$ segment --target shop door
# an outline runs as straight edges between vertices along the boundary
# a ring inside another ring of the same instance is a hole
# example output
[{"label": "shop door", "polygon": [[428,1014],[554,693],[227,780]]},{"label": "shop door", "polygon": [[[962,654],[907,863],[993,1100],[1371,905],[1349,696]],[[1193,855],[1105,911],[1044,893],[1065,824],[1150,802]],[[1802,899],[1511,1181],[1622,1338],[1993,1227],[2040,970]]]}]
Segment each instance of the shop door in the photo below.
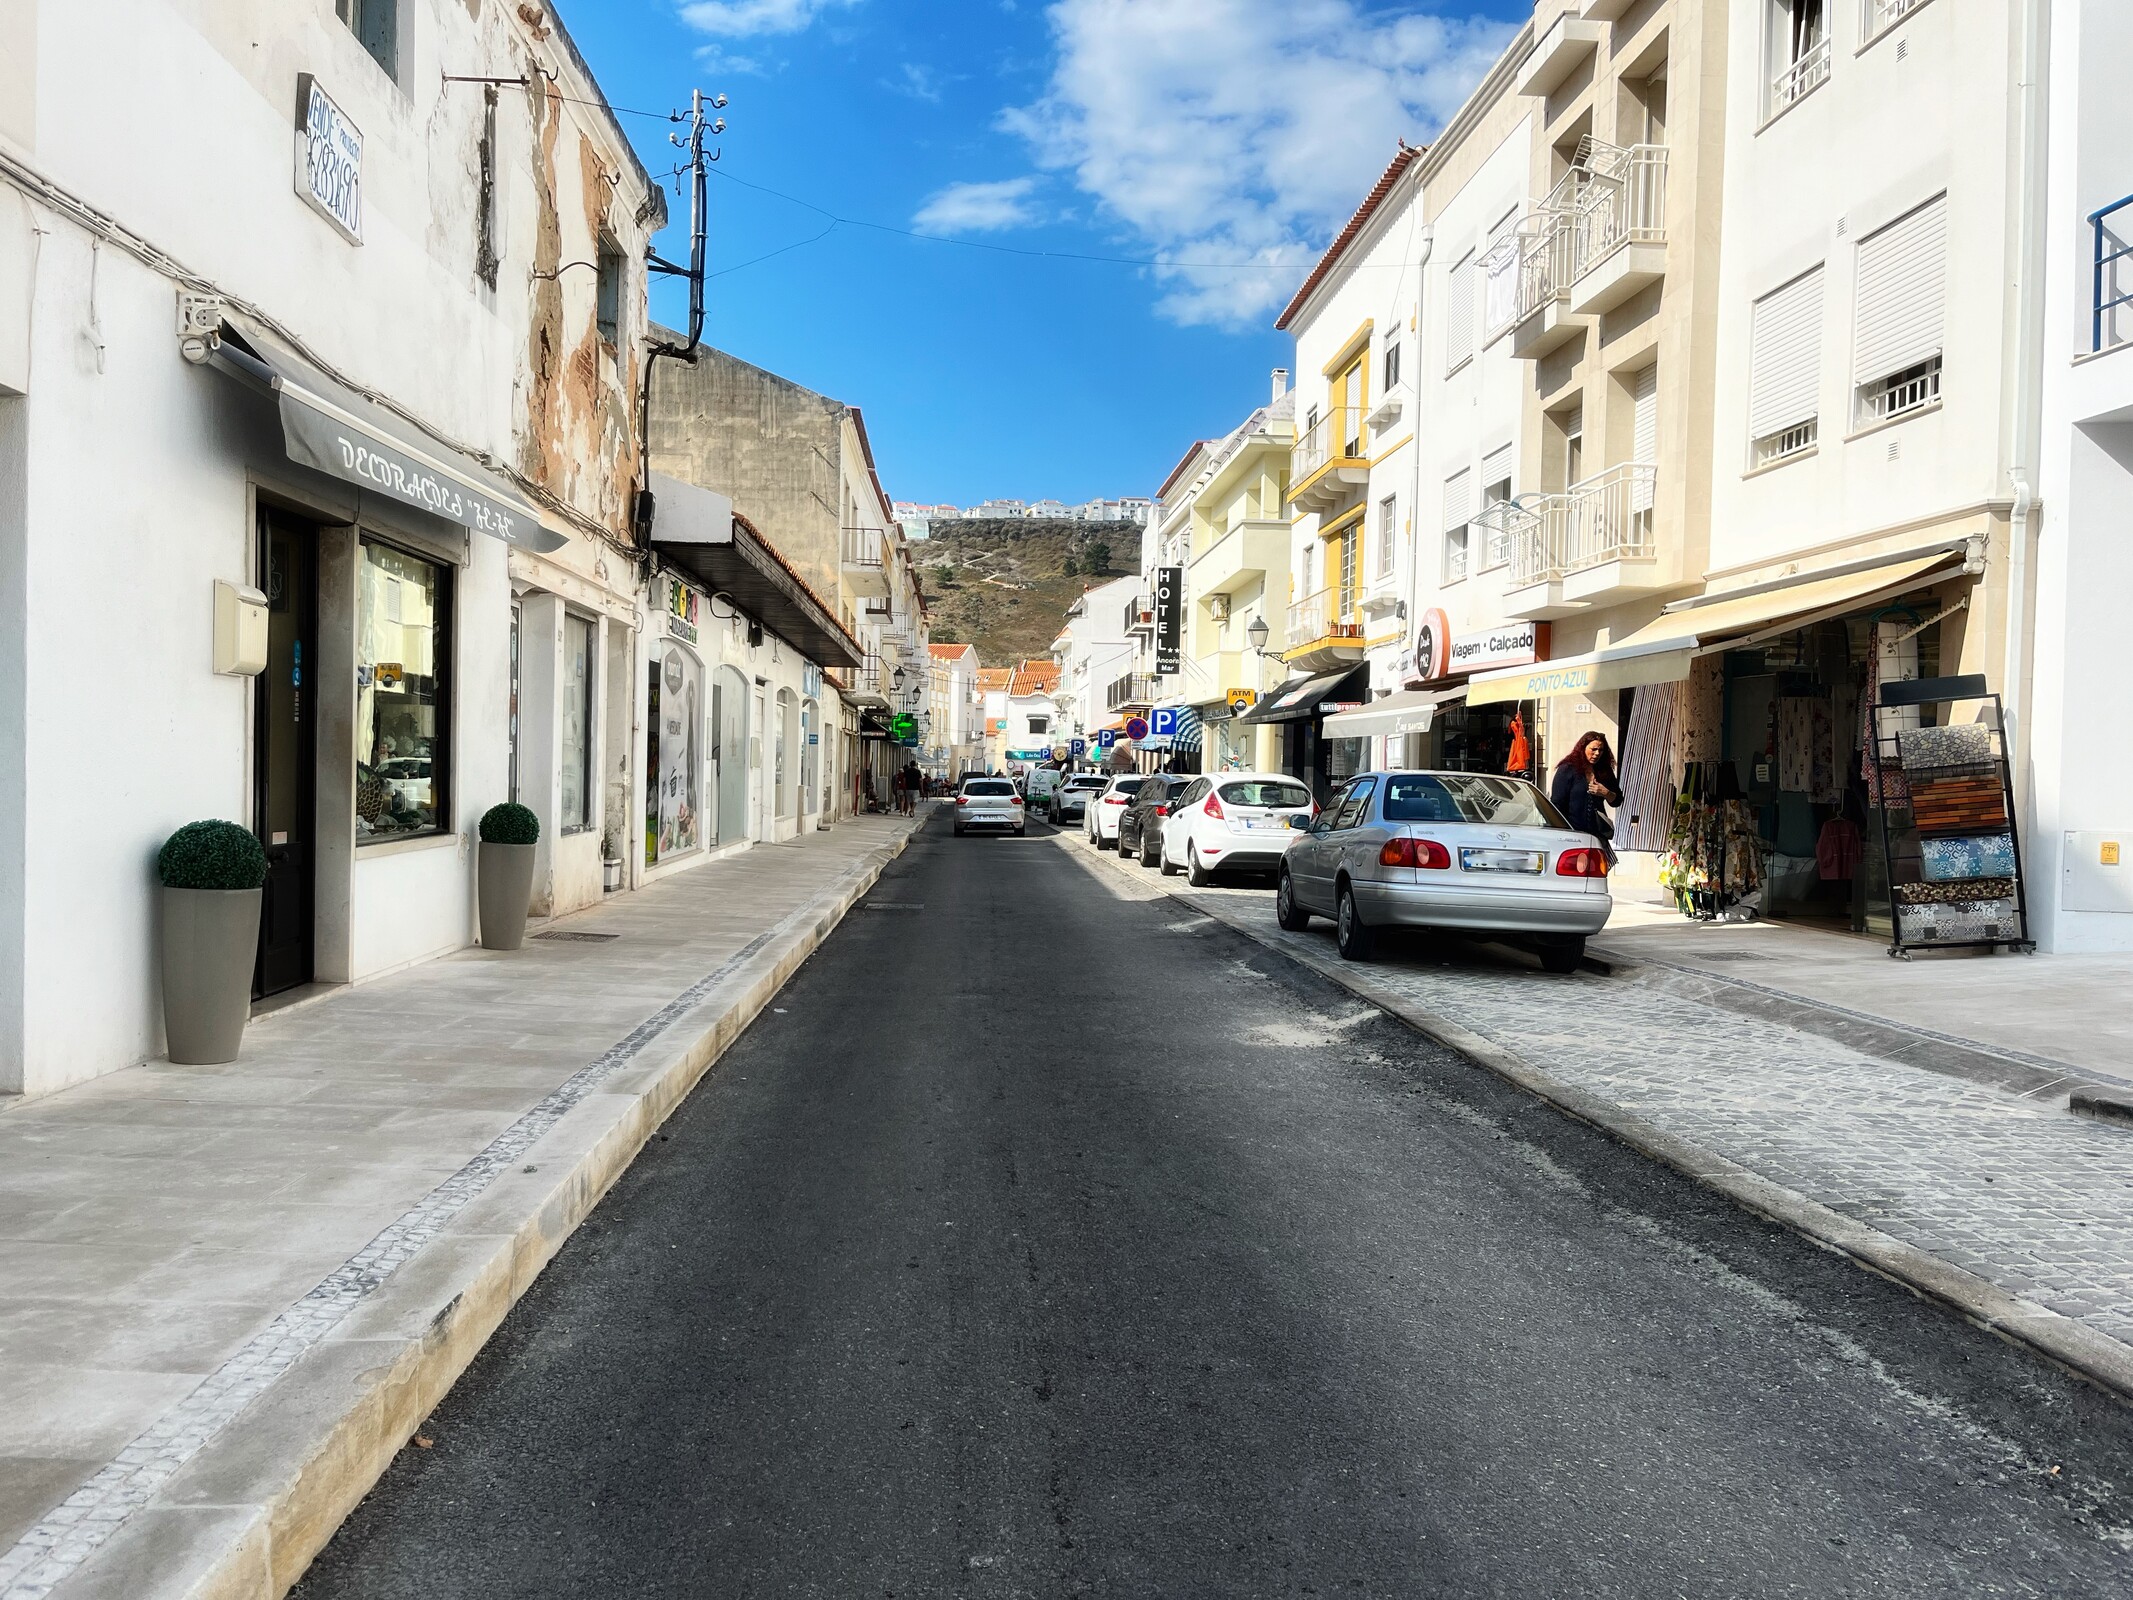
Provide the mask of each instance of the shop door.
[{"label": "shop door", "polygon": [[309,983],[313,975],[314,871],[317,694],[316,681],[316,534],[313,528],[272,512],[261,517],[262,589],[268,597],[268,661],[255,683],[254,818],[268,862],[253,990],[256,999]]},{"label": "shop door", "polygon": [[775,835],[768,808],[769,798],[764,780],[762,738],[766,717],[766,699],[761,687],[753,692],[751,704],[749,756],[750,815],[752,837],[762,840],[773,840]]}]

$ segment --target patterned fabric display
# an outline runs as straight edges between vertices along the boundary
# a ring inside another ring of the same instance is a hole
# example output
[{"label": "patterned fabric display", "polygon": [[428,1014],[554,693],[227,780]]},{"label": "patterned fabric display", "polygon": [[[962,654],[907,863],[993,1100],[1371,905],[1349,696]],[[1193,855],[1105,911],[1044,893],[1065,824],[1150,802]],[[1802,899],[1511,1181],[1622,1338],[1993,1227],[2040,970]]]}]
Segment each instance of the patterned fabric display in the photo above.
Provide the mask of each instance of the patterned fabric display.
[{"label": "patterned fabric display", "polygon": [[1927,883],[1949,883],[1975,879],[2012,878],[2015,870],[2012,834],[2000,833],[1984,835],[1921,840],[1922,870]]},{"label": "patterned fabric display", "polygon": [[1994,940],[2015,940],[2021,938],[2020,920],[2012,897],[1947,904],[1897,905],[1896,910],[1898,936],[1907,943],[1946,943]]},{"label": "patterned fabric display", "polygon": [[1985,899],[2012,899],[2015,893],[2015,880],[2011,877],[1990,877],[1957,881],[1896,884],[1891,887],[1894,900],[1903,905],[1951,904]]},{"label": "patterned fabric display", "polygon": [[1899,731],[1898,738],[1902,760],[1907,773],[1918,775],[1929,769],[1968,767],[1993,770],[1994,755],[1990,730],[1985,724],[1971,723],[1938,727],[1905,728]]},{"label": "patterned fabric display", "polygon": [[1959,777],[1930,780],[1913,778],[1910,785],[1914,824],[1923,832],[1980,832],[2006,828],[2007,822],[2003,793],[1998,778]]}]

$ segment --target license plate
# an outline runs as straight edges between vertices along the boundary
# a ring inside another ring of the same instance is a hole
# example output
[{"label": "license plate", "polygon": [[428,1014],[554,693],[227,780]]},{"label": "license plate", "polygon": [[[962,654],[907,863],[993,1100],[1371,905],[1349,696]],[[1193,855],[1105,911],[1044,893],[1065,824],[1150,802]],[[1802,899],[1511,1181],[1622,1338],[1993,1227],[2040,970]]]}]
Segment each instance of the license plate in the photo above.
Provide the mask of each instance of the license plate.
[{"label": "license plate", "polygon": [[1247,817],[1243,819],[1244,828],[1251,831],[1274,831],[1286,828],[1286,819],[1274,817]]},{"label": "license plate", "polygon": [[1473,872],[1506,873],[1536,875],[1544,870],[1544,853],[1538,851],[1486,848],[1462,848],[1460,854],[1462,870]]}]

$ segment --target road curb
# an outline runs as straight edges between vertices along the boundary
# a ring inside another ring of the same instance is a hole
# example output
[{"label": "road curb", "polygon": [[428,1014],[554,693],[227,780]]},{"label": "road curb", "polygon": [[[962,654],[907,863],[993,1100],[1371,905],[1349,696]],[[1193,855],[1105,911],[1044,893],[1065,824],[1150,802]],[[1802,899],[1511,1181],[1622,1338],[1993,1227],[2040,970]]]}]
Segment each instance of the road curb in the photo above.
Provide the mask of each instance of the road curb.
[{"label": "road curb", "polygon": [[1292,950],[1244,918],[1194,902],[1166,880],[1150,877],[1148,885],[1280,956],[1316,972],[1429,1038],[1562,1111],[1742,1206],[1840,1255],[2125,1401],[2133,1403],[2133,1349],[1852,1218],[1663,1129],[1605,1098],[1557,1077],[1504,1047],[1383,988],[1351,963]]},{"label": "road curb", "polygon": [[237,1422],[207,1442],[156,1496],[50,1591],[53,1600],[281,1600],[494,1333],[505,1317],[671,1114],[911,842],[915,827],[861,859],[806,922],[757,955],[737,975],[746,986],[736,999],[705,998],[638,1063],[577,1105],[528,1152],[529,1160],[383,1284],[347,1326],[308,1350]]}]

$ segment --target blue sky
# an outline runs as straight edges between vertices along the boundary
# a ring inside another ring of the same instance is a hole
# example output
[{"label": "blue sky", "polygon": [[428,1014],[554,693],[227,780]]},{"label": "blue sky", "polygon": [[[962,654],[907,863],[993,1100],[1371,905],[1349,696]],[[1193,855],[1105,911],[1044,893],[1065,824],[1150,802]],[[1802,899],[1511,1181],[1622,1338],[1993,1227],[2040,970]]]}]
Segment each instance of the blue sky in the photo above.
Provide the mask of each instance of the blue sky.
[{"label": "blue sky", "polygon": [[[1224,432],[1266,396],[1269,369],[1291,363],[1272,318],[1404,137],[1425,141],[1491,62],[1527,0],[1446,0],[1426,5],[1314,0],[560,0],[567,23],[615,106],[666,112],[696,87],[730,97],[711,189],[707,341],[863,409],[889,494],[921,502],[1151,493],[1193,438]],[[655,175],[674,165],[662,120],[622,117]],[[654,316],[678,326],[685,303],[677,285],[655,285]],[[679,225],[660,244],[670,260],[686,257]],[[894,229],[967,241],[935,243]]]}]

